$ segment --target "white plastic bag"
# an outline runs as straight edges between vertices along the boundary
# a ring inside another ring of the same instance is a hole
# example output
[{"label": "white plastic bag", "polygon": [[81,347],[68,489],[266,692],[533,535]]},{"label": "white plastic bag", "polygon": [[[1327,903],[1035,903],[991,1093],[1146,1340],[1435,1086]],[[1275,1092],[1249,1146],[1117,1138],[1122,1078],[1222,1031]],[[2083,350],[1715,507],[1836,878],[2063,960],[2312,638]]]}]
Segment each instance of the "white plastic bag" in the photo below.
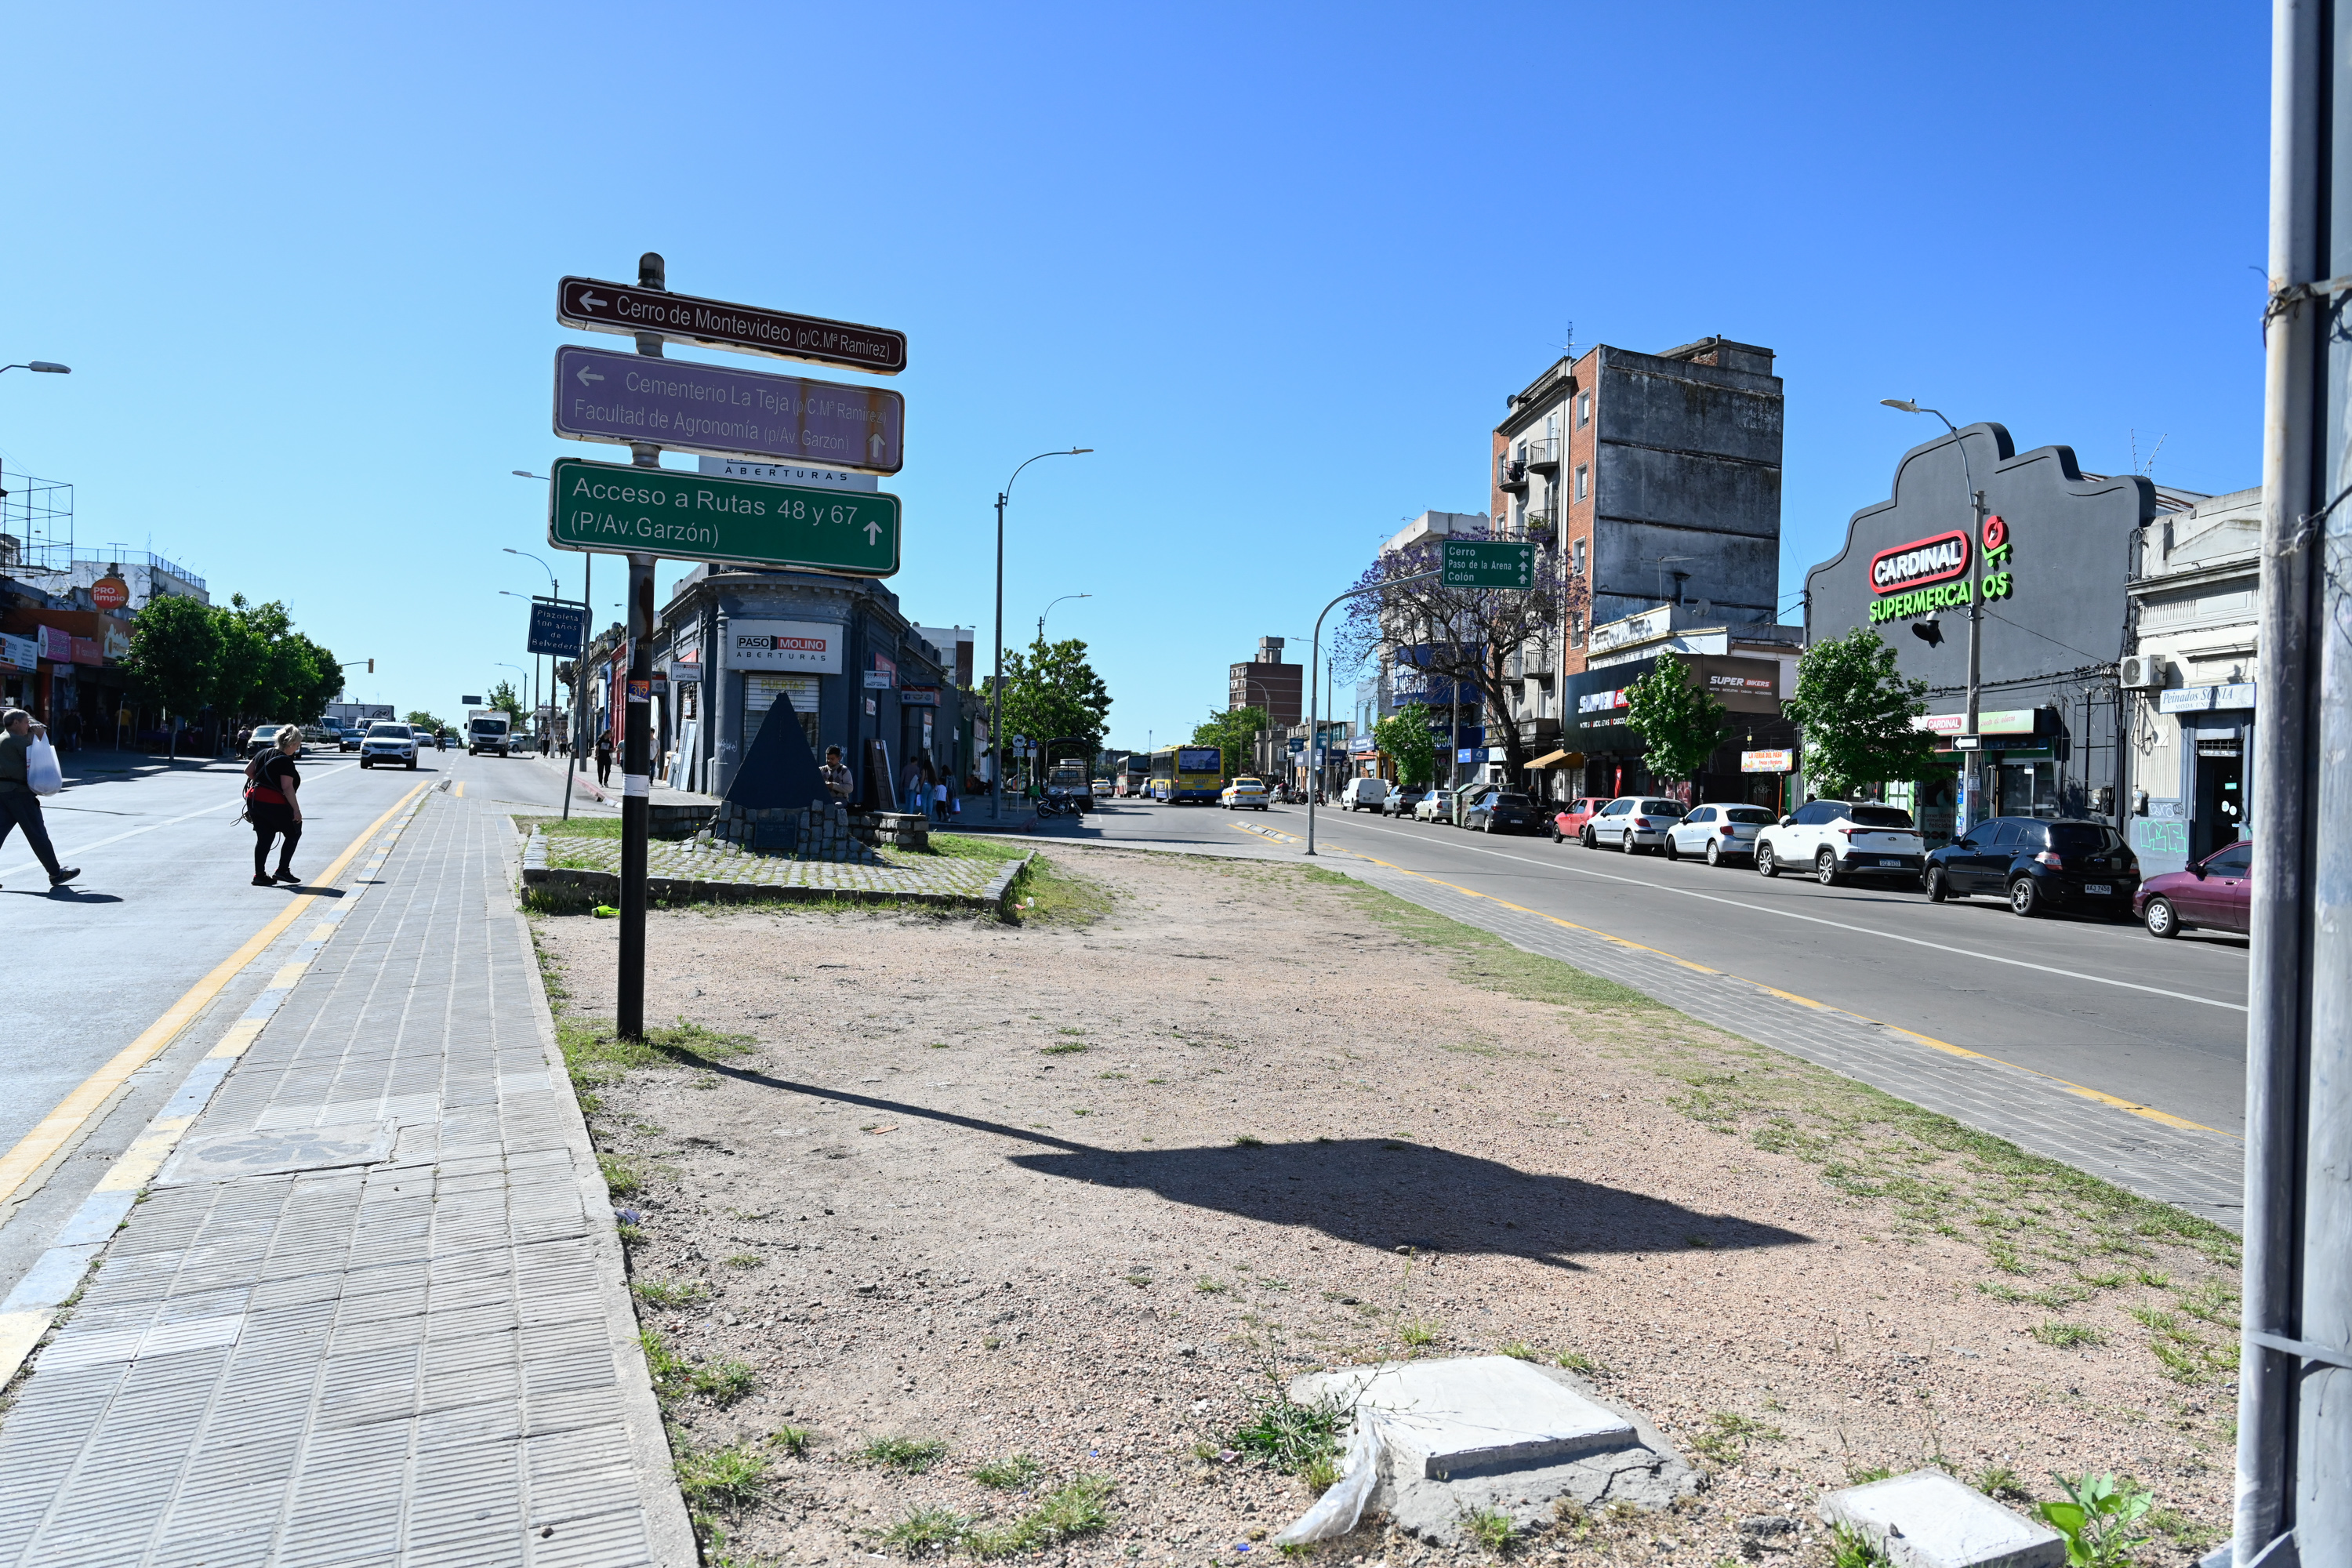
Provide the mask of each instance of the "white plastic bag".
[{"label": "white plastic bag", "polygon": [[59,793],[63,786],[61,769],[55,748],[45,735],[31,738],[26,759],[28,786],[36,795],[47,796]]},{"label": "white plastic bag", "polygon": [[1303,1516],[1272,1538],[1270,1544],[1279,1547],[1341,1538],[1356,1529],[1375,1489],[1382,1441],[1379,1419],[1370,1409],[1359,1405],[1355,1413],[1354,1427],[1341,1476]]}]

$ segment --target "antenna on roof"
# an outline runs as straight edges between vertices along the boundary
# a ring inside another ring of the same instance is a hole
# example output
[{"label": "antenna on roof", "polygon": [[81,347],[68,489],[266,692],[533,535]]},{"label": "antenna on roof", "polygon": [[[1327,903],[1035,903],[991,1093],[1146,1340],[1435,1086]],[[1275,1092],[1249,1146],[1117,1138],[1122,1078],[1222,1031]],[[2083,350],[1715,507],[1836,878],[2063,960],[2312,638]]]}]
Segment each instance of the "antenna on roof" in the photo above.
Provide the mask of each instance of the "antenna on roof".
[{"label": "antenna on roof", "polygon": [[2132,473],[2151,477],[2156,458],[2169,433],[2160,435],[2151,448],[2144,466],[2138,457],[2137,446],[2137,433],[2135,427],[2131,432],[2133,461]]}]

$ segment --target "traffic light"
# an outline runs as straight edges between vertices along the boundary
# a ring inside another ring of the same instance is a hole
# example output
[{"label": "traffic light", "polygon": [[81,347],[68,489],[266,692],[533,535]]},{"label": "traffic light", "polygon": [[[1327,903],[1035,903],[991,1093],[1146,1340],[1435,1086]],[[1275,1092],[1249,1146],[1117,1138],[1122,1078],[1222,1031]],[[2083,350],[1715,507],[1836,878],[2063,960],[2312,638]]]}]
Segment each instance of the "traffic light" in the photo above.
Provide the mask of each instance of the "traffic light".
[{"label": "traffic light", "polygon": [[372,657],[367,661],[367,672],[372,675],[374,673],[374,666],[375,662]]}]

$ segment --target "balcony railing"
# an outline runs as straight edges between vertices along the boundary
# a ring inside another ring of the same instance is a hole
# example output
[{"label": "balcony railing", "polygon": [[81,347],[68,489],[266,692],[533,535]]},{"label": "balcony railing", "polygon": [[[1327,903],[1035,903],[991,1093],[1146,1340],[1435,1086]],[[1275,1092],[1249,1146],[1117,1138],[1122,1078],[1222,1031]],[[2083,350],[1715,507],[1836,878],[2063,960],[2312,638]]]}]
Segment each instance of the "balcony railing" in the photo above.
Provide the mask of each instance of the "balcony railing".
[{"label": "balcony railing", "polygon": [[1559,443],[1552,439],[1538,440],[1527,443],[1525,463],[1529,469],[1549,471],[1556,470],[1559,462]]},{"label": "balcony railing", "polygon": [[1497,458],[1497,485],[1507,490],[1524,491],[1528,485],[1528,465],[1506,455]]},{"label": "balcony railing", "polygon": [[1521,521],[1523,537],[1529,542],[1549,542],[1555,534],[1555,523],[1553,515],[1549,510],[1530,510],[1522,514]]}]

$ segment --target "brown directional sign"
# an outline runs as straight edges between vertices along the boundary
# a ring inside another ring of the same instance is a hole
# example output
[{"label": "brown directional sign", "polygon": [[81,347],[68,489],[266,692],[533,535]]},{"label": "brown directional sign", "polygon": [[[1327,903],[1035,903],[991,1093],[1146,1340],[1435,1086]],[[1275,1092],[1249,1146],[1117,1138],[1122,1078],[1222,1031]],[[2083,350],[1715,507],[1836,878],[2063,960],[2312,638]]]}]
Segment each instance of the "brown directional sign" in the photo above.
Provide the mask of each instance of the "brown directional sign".
[{"label": "brown directional sign", "polygon": [[648,333],[671,342],[692,343],[888,375],[906,368],[907,344],[905,334],[887,329],[817,318],[576,277],[563,277],[559,283],[557,319],[565,326],[629,335]]}]

